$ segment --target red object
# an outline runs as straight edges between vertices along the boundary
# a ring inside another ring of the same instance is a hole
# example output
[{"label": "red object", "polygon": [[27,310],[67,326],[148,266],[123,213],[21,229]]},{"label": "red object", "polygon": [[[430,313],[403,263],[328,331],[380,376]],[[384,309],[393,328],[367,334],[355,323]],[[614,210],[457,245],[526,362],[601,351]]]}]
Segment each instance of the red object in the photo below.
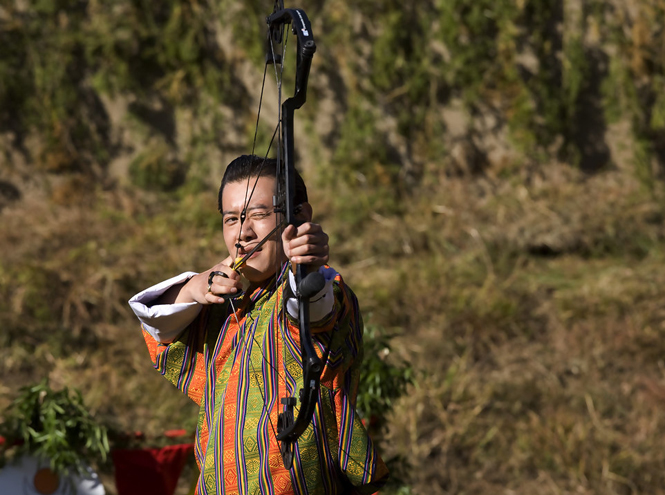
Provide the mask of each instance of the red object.
[{"label": "red object", "polygon": [[184,429],[174,429],[172,430],[168,430],[164,432],[164,436],[168,438],[174,438],[182,436],[186,436],[188,433],[188,431]]},{"label": "red object", "polygon": [[6,438],[1,436],[0,437],[0,446],[2,446],[8,443],[7,447],[19,446],[24,444],[24,440],[22,439],[16,439],[12,442],[14,443],[9,444]]},{"label": "red object", "polygon": [[113,450],[111,454],[115,468],[115,477],[117,490],[119,495],[173,495],[180,475],[188,457],[194,449],[194,444],[190,443],[151,449],[125,449]]}]

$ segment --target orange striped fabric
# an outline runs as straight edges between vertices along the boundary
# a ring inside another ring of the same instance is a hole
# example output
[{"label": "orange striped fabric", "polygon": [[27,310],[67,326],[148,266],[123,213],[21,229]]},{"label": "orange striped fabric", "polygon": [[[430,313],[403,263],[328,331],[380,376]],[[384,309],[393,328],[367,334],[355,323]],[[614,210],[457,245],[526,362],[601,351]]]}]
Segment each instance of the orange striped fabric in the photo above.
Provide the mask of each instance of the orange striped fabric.
[{"label": "orange striped fabric", "polygon": [[388,472],[354,408],[362,358],[362,322],[355,296],[338,275],[334,282],[335,306],[329,317],[315,325],[312,331],[315,347],[322,358],[327,355],[321,382],[320,396],[312,422],[296,444],[293,467],[289,470],[284,469],[276,436],[277,416],[282,409],[281,398],[296,396],[302,385],[302,363],[297,322],[285,316],[282,280],[286,280],[286,266],[275,284],[274,280],[245,297],[235,309],[229,304],[206,306],[178,340],[167,345],[157,343],[147,332],[143,332],[155,368],[200,406],[195,451],[201,473],[197,486],[198,495],[221,494],[372,494],[386,481]]}]

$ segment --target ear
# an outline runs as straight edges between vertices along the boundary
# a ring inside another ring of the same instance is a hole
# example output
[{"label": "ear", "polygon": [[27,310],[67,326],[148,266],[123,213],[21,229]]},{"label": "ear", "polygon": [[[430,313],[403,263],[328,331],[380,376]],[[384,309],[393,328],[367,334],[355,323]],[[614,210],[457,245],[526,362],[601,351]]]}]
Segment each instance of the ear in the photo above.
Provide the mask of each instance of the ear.
[{"label": "ear", "polygon": [[311,222],[313,215],[313,210],[311,204],[307,202],[301,203],[301,210],[296,216],[296,218],[304,222]]}]

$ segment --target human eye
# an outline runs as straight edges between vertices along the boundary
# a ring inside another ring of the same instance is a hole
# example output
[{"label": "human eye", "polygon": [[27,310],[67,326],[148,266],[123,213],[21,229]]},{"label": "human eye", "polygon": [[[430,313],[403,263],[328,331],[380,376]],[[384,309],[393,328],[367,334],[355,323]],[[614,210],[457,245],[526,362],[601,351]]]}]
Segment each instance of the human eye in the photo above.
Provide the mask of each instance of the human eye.
[{"label": "human eye", "polygon": [[228,215],[224,217],[223,220],[224,225],[231,225],[237,222],[237,216],[233,215]]},{"label": "human eye", "polygon": [[259,220],[270,217],[272,213],[272,212],[268,210],[256,210],[252,212],[251,217],[255,219]]}]

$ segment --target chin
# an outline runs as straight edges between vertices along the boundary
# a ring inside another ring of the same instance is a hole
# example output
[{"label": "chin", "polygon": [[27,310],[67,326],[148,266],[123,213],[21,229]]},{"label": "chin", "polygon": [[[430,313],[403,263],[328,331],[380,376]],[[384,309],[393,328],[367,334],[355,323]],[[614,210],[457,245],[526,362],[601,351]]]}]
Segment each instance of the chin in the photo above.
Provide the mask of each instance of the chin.
[{"label": "chin", "polygon": [[274,265],[269,267],[263,267],[253,266],[246,264],[240,271],[244,277],[248,280],[253,283],[259,283],[264,281],[268,279],[274,275],[276,271]]}]

